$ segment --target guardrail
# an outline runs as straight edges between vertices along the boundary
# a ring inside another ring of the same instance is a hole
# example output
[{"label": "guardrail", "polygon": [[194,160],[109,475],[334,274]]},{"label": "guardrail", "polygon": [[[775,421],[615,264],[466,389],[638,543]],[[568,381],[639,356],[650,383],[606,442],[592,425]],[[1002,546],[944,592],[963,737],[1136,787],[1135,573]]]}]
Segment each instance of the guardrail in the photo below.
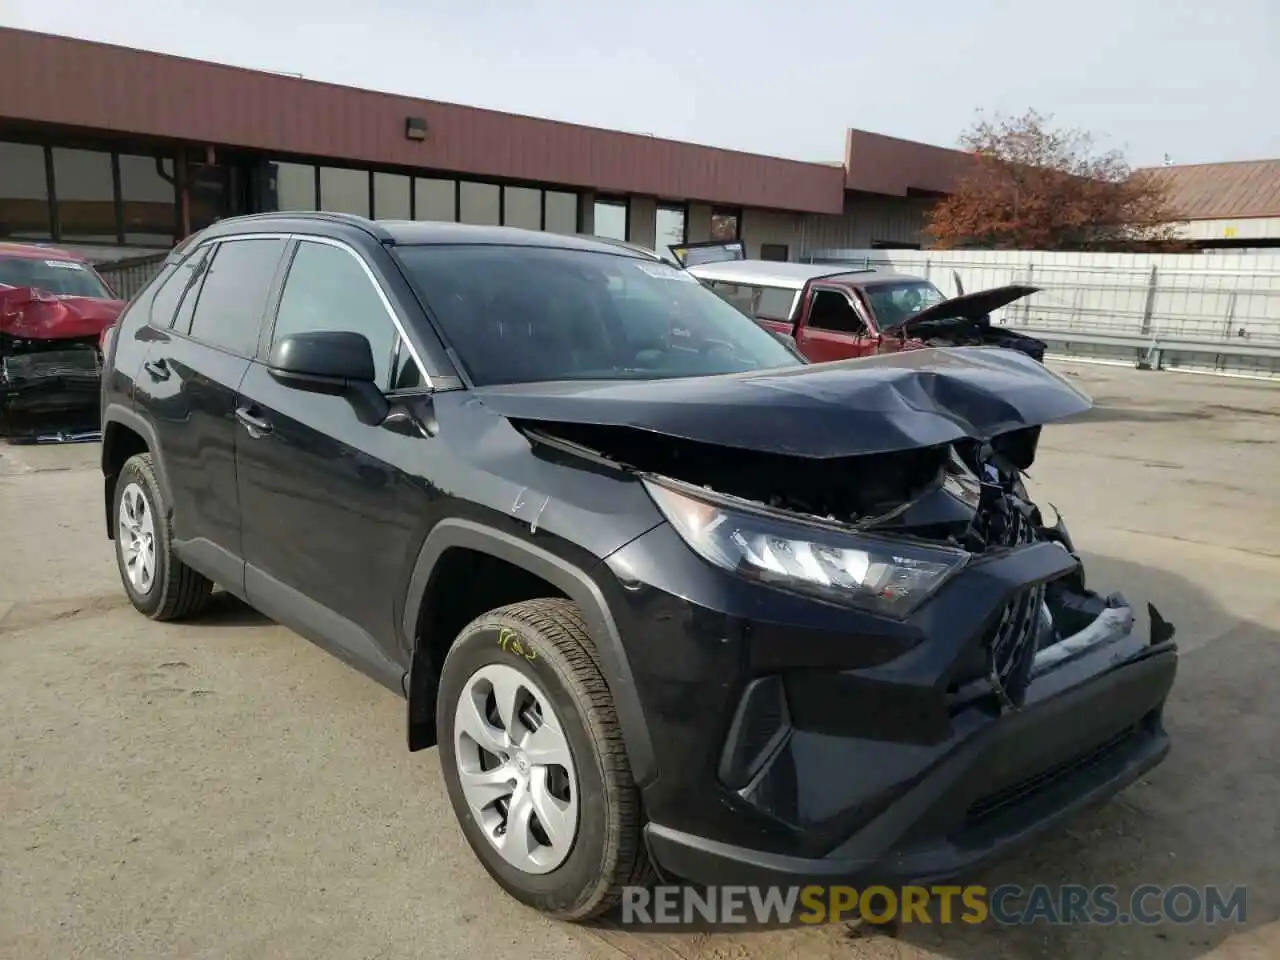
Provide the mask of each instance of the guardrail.
[{"label": "guardrail", "polygon": [[1125,335],[1030,327],[1017,324],[1002,324],[1047,342],[1050,354],[1070,359],[1131,360],[1136,368],[1153,370],[1182,370],[1280,379],[1280,345],[1150,336]]},{"label": "guardrail", "polygon": [[1237,374],[1280,380],[1280,256],[1231,256],[1062,253],[1030,251],[813,250],[801,258],[810,262],[839,263],[925,277],[948,294],[1018,283],[1038,287],[1039,292],[992,313],[992,322],[1037,335],[1051,344],[1052,352],[1081,359],[1123,360],[1154,369],[1178,369]]},{"label": "guardrail", "polygon": [[129,300],[139,292],[160,269],[168,253],[159,253],[119,260],[102,261],[95,263],[95,269],[119,299]]}]

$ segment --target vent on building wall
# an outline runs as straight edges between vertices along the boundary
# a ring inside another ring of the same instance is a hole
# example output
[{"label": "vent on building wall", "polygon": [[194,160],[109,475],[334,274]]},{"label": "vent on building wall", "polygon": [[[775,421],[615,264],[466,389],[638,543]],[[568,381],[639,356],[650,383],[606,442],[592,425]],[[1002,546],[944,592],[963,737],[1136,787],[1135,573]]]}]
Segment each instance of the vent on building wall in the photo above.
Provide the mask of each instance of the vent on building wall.
[{"label": "vent on building wall", "polygon": [[425,118],[417,117],[407,117],[405,123],[405,135],[407,139],[421,141],[426,139],[427,131],[427,123]]}]

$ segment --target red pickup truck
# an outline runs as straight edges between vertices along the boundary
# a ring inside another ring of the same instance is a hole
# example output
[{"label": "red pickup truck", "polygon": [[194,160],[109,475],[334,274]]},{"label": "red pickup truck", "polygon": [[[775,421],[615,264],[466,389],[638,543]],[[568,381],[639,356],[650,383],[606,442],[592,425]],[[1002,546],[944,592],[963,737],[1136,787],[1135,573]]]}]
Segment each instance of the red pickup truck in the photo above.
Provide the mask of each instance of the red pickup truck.
[{"label": "red pickup truck", "polygon": [[948,298],[926,279],[846,266],[737,259],[715,261],[692,258],[686,270],[771,331],[790,335],[806,360],[822,362],[927,346],[988,345],[1016,349],[1042,362],[1046,347],[1043,341],[990,323],[990,313],[1038,290],[1034,286],[1014,285]]}]

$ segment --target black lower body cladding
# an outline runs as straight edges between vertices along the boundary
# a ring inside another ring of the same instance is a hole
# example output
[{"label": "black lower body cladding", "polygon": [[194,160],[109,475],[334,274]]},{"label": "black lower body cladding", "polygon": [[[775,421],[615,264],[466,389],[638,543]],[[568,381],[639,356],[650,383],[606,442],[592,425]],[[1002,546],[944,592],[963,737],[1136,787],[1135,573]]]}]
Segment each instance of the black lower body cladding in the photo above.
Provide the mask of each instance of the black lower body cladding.
[{"label": "black lower body cladding", "polygon": [[[1115,793],[1161,761],[1170,746],[1161,715],[1178,667],[1171,631],[1156,614],[1150,636],[1140,636],[1126,600],[1089,593],[1063,527],[1042,531],[1033,542],[978,558],[905,621],[886,619],[751,585],[694,557],[672,528],[664,525],[639,538],[605,561],[614,574],[605,583],[655,747],[658,777],[644,788],[650,850],[661,872],[701,883],[833,882],[910,882],[960,877]],[[1018,622],[1025,657],[1020,675],[1004,672],[995,649],[997,635],[1032,595],[1036,606]]]}]

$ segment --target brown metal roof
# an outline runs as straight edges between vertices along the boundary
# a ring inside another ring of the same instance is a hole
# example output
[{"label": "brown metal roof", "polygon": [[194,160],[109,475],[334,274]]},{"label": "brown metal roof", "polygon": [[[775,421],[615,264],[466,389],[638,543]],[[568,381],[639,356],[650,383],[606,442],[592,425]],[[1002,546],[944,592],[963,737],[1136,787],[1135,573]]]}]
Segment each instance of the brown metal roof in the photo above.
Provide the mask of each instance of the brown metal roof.
[{"label": "brown metal roof", "polygon": [[948,193],[972,162],[969,155],[961,151],[882,135],[856,129],[848,129],[846,141],[846,189],[905,197],[910,190],[931,193]]},{"label": "brown metal roof", "polygon": [[1280,216],[1280,159],[1144,168],[1138,172],[1167,184],[1171,206],[1178,215],[1188,220],[1240,219]]},{"label": "brown metal roof", "polygon": [[[63,37],[0,27],[0,118],[378,164],[397,165],[507,179],[555,183],[603,191],[820,213],[843,211],[844,172],[839,166],[782,159],[341,86]],[[429,125],[426,141],[409,141],[403,133],[408,116],[423,116]]]}]

